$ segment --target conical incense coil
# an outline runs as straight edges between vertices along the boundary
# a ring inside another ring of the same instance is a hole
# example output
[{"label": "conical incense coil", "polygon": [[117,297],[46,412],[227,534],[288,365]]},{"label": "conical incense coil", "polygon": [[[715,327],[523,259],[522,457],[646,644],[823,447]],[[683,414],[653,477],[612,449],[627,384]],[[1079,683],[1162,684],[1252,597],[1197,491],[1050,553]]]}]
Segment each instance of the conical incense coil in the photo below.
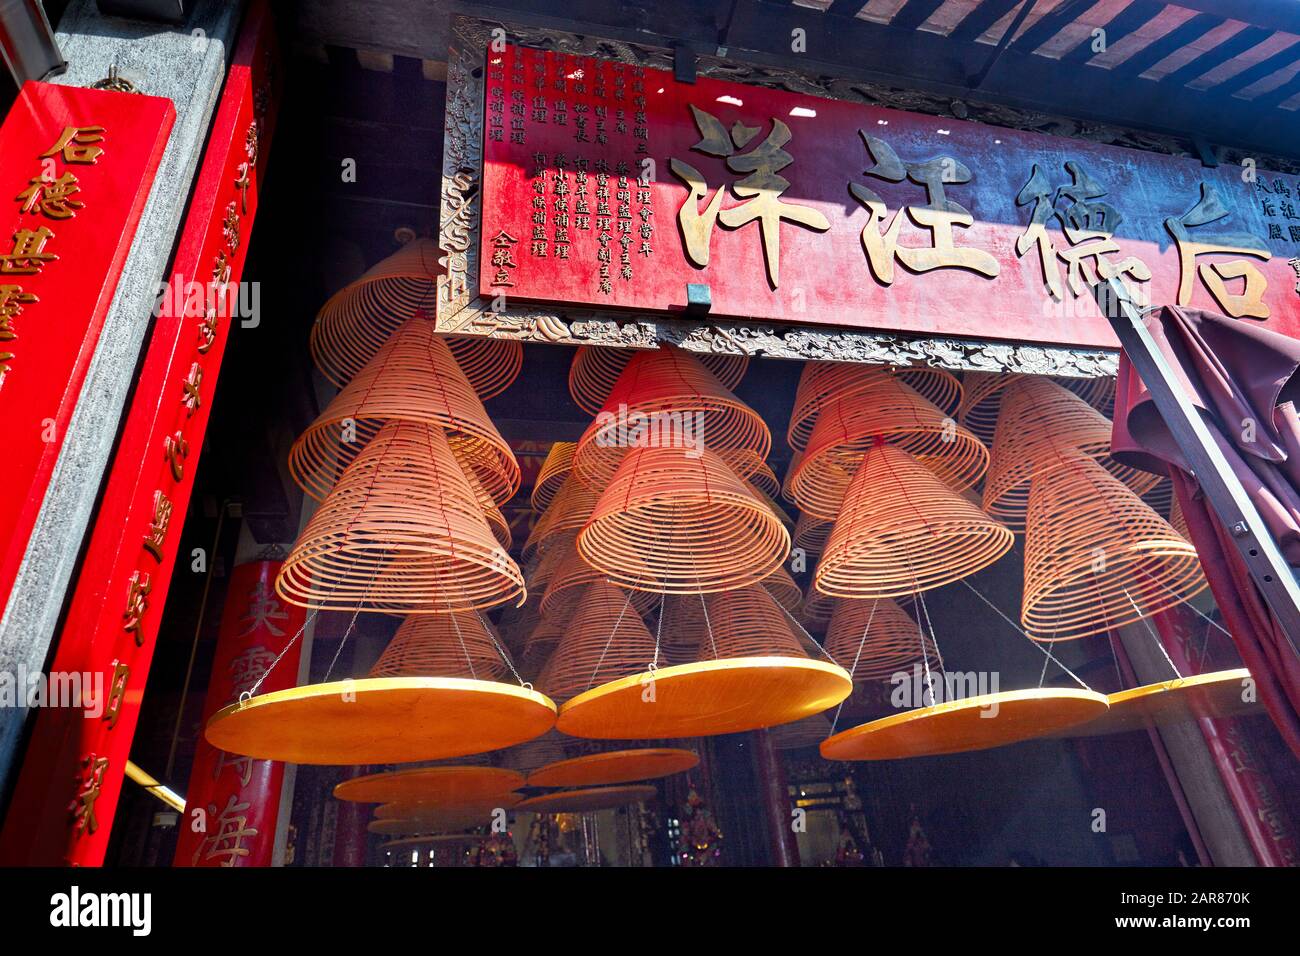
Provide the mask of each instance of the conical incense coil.
[{"label": "conical incense coil", "polygon": [[831,735],[832,727],[830,721],[822,714],[814,714],[803,719],[769,728],[772,745],[777,750],[791,750],[817,746]]},{"label": "conical incense coil", "polygon": [[[341,389],[375,356],[391,335],[406,320],[417,317],[431,319],[436,308],[438,275],[443,274],[436,245],[429,239],[415,239],[368,270],[365,274],[333,295],[320,310],[310,336],[309,348],[315,364],[330,382]],[[522,344],[516,341],[478,336],[448,339],[448,345],[483,400],[503,392],[517,377],[522,361]]]},{"label": "conical incense coil", "polygon": [[586,560],[619,586],[662,593],[699,593],[738,588],[766,578],[789,552],[789,534],[775,515],[711,450],[704,449],[697,455],[678,448],[638,448],[630,451],[605,489],[589,521],[577,538],[578,549]]},{"label": "conical incense coil", "polygon": [[369,677],[457,677],[496,681],[508,671],[507,663],[487,624],[477,612],[455,612],[438,615],[413,615],[406,618],[370,672]]},{"label": "conical incense coil", "polygon": [[520,569],[494,538],[476,496],[439,427],[416,423],[394,422],[384,426],[356,458],[314,514],[277,577],[276,589],[289,603],[329,610],[368,610],[433,613],[489,607],[508,601],[522,602],[526,594]]},{"label": "conical incense coil", "polygon": [[515,746],[503,752],[501,762],[504,767],[526,773],[548,764],[567,759],[569,755],[565,748],[566,738],[553,730],[535,739]]},{"label": "conical incense coil", "polygon": [[821,410],[838,399],[852,397],[884,378],[895,377],[938,408],[946,415],[954,413],[962,399],[962,385],[952,373],[931,366],[902,367],[836,362],[807,361],[801,374],[786,438],[793,449],[802,450],[806,448]]},{"label": "conical incense coil", "polygon": [[654,655],[654,640],[631,602],[629,595],[610,585],[598,583],[588,587],[539,681],[552,699],[565,700],[591,688],[625,676],[642,672],[650,665]]},{"label": "conical incense coil", "polygon": [[754,496],[771,510],[788,532],[792,534],[795,527],[795,521],[784,507],[751,481],[747,481],[746,485]]},{"label": "conical incense coil", "polygon": [[567,542],[571,543],[590,518],[599,497],[599,491],[584,484],[574,474],[570,474],[565,480],[550,505],[537,521],[523,547],[523,556],[529,559],[532,555]]},{"label": "conical incense coil", "polygon": [[[636,352],[626,348],[581,346],[576,352],[569,373],[569,389],[574,402],[587,413],[595,415],[603,408],[618,378]],[[698,357],[700,362],[713,373],[725,388],[734,389],[743,377],[750,361],[747,356],[726,354],[703,354]]]},{"label": "conical incense coil", "polygon": [[576,443],[557,441],[551,447],[538,473],[531,495],[531,505],[539,512],[544,512],[550,505],[571,471]]},{"label": "conical incense coil", "polygon": [[668,595],[663,600],[657,632],[660,648],[659,667],[696,660],[703,656],[714,657],[712,651],[702,652],[700,647],[711,642],[705,618],[704,598],[700,595]]},{"label": "conical incense coil", "polygon": [[431,322],[418,318],[402,325],[368,365],[332,401],[291,448],[288,467],[296,482],[312,497],[322,500],[351,460],[387,421],[423,422],[446,428],[459,455],[475,472],[495,502],[507,502],[519,488],[520,471],[510,447],[491,422],[484,407],[443,340],[434,334]]},{"label": "conical incense coil", "polygon": [[558,543],[555,547],[533,552],[533,563],[530,571],[525,575],[529,593],[543,594],[556,570],[575,546],[571,540]]},{"label": "conical incense coil", "polygon": [[835,598],[820,591],[810,585],[803,604],[801,615],[803,626],[812,631],[820,631],[826,628],[839,601]]},{"label": "conical incense coil", "polygon": [[[588,586],[596,582],[609,583],[607,576],[589,564],[575,547],[568,545],[565,550],[564,560],[558,564],[550,579],[539,606],[542,616],[549,619],[565,620],[570,616]],[[639,615],[647,612],[658,602],[658,598],[650,592],[633,592],[633,604]]]},{"label": "conical incense coil", "polygon": [[789,619],[766,589],[759,585],[707,595],[705,599],[707,610],[706,622],[712,636],[712,647],[707,637],[700,649],[702,659],[774,656],[804,658],[808,656],[789,624]]},{"label": "conical incense coil", "polygon": [[843,511],[836,522],[814,576],[815,589],[837,597],[858,598],[895,597],[932,588],[958,580],[994,562],[1013,546],[1013,533],[956,492],[900,447],[882,443],[868,452],[845,497]]},{"label": "conical incense coil", "polygon": [[963,374],[963,397],[957,413],[958,422],[987,445],[992,445],[1005,389],[1020,377],[1013,373],[968,371]]},{"label": "conical incense coil", "polygon": [[1025,579],[1021,621],[1029,637],[1041,641],[1065,640],[1101,633],[1150,616],[1188,600],[1206,586],[1195,548],[1128,488],[1088,456],[1076,452],[1064,465],[1034,478],[1030,495],[1025,546]]},{"label": "conical incense coil", "polygon": [[872,600],[841,600],[836,603],[824,641],[825,650],[836,662],[849,671],[855,683],[890,679],[895,673],[908,672],[916,662],[926,663],[937,672],[940,668],[940,658],[934,641],[903,608],[890,599]]},{"label": "conical incense coil", "polygon": [[574,459],[574,472],[587,485],[602,489],[626,454],[639,448],[682,449],[697,455],[705,446],[740,470],[739,477],[748,477],[746,467],[755,467],[767,457],[772,440],[768,427],[759,414],[729,391],[697,358],[680,350],[668,348],[636,354],[628,363],[597,417],[580,438]]},{"label": "conical incense coil", "polygon": [[1112,418],[1117,387],[1117,380],[1115,376],[1085,378],[1069,377],[1054,377],[1053,380],[1080,397],[1085,402],[1095,408],[1108,418]]},{"label": "conical incense coil", "polygon": [[[508,551],[512,546],[512,535],[508,520],[484,485],[479,476],[479,471],[472,467],[465,467],[466,463],[458,454],[456,459],[462,464],[462,470],[471,486],[497,541],[501,544],[502,548]],[[452,444],[453,455],[457,452],[456,446]]]},{"label": "conical incense coil", "polygon": [[791,504],[797,504],[792,492],[791,487],[793,476],[798,471],[802,458],[802,452],[794,450],[782,480],[780,496],[783,500]]},{"label": "conical incense coil", "polygon": [[1122,465],[1109,457],[1112,423],[1076,395],[1046,378],[1022,376],[1006,389],[995,435],[991,462],[984,489],[983,508],[1015,531],[1023,531],[1031,481],[1063,466],[1075,450],[1101,461],[1106,468],[1140,494],[1154,487],[1160,477]]},{"label": "conical incense coil", "polygon": [[773,573],[763,580],[762,584],[779,604],[787,610],[793,613],[797,612],[802,604],[803,596],[799,586],[784,566],[779,566]]},{"label": "conical incense coil", "polygon": [[520,669],[526,679],[535,679],[563,636],[565,626],[557,621],[539,620],[524,642],[520,663]]},{"label": "conical incense coil", "polygon": [[802,511],[796,522],[792,537],[793,548],[802,550],[811,556],[820,555],[824,549],[834,525],[834,521],[817,518]]},{"label": "conical incense coil", "polygon": [[837,518],[844,495],[865,451],[884,440],[902,449],[921,462],[950,487],[958,492],[975,484],[988,466],[988,450],[982,442],[895,377],[885,377],[849,397],[833,400],[822,411],[791,483],[791,491],[802,510],[825,519]]}]

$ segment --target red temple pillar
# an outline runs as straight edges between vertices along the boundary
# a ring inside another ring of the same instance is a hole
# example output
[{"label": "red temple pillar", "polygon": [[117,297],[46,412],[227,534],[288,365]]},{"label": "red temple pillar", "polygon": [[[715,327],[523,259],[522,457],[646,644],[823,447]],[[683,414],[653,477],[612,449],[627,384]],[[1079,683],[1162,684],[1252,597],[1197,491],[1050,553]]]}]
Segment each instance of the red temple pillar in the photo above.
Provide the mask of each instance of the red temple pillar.
[{"label": "red temple pillar", "polygon": [[768,831],[771,860],[773,865],[783,867],[800,867],[800,860],[798,846],[794,831],[788,788],[783,766],[778,753],[772,744],[769,730],[761,729],[753,732],[753,737],[762,808]]},{"label": "red temple pillar", "polygon": [[[173,866],[271,866],[284,772],[284,763],[241,756],[218,750],[201,737],[198,742],[186,795],[186,809],[181,821]],[[304,623],[305,609],[283,602],[274,591],[274,581],[281,565],[278,561],[255,561],[233,567],[203,711],[203,722],[259,683],[257,694],[296,686],[301,644],[296,638]],[[277,657],[291,642],[293,646],[277,661]]]},{"label": "red temple pillar", "polygon": [[[339,805],[335,825],[335,835],[333,857],[333,865],[337,867],[365,867],[368,863],[368,825],[372,812],[372,805],[353,801],[338,801]],[[346,769],[341,776],[344,780],[365,775],[374,768],[358,766]]]}]

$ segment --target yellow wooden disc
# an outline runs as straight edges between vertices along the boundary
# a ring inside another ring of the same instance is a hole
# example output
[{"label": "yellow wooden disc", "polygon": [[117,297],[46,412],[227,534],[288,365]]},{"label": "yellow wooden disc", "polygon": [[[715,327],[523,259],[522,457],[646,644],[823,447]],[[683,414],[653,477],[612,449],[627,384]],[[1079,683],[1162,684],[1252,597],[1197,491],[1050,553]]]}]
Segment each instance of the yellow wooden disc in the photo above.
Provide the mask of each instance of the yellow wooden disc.
[{"label": "yellow wooden disc", "polygon": [[493,822],[489,813],[472,813],[460,811],[445,811],[441,813],[409,818],[386,818],[373,820],[367,825],[368,832],[390,836],[411,836],[463,831],[488,826]]},{"label": "yellow wooden disc", "polygon": [[405,837],[385,842],[380,845],[383,850],[395,850],[410,847],[414,847],[444,843],[471,843],[483,838],[481,834],[465,833],[457,834],[432,834],[424,836]]},{"label": "yellow wooden disc", "polygon": [[220,710],[208,722],[204,736],[213,746],[231,753],[295,763],[343,765],[410,762],[459,757],[510,746],[540,736],[554,725],[556,707],[550,699],[534,691],[510,684],[462,678],[407,677],[360,679],[305,686],[260,695]]},{"label": "yellow wooden disc", "polygon": [[1145,729],[1150,722],[1160,725],[1206,717],[1228,717],[1264,713],[1257,700],[1242,700],[1251,674],[1245,667],[1170,680],[1141,686],[1109,695],[1110,709],[1096,719],[1061,732],[1058,736],[1069,737],[1097,736]]},{"label": "yellow wooden disc", "polygon": [[675,748],[649,748],[613,751],[586,755],[549,764],[529,773],[527,785],[539,787],[577,787],[614,784],[664,777],[690,769],[699,763],[699,757],[694,751]]},{"label": "yellow wooden disc", "polygon": [[457,804],[431,803],[416,801],[398,801],[379,805],[374,812],[375,819],[438,819],[463,814],[483,817],[484,822],[490,822],[490,818],[497,809],[511,809],[524,799],[522,794],[514,792],[487,797],[482,797]]},{"label": "yellow wooden disc", "polygon": [[853,688],[848,672],[835,664],[801,658],[766,656],[722,659],[673,666],[616,680],[575,696],[561,707],[556,729],[573,736],[600,739],[662,739],[733,733],[785,723],[828,709],[846,698]]},{"label": "yellow wooden disc", "polygon": [[1106,695],[1082,689],[1040,688],[975,696],[919,708],[882,718],[836,734],[819,744],[822,757],[833,760],[883,760],[974,751],[1047,736],[1061,729],[1084,722],[1105,713],[1109,705]]},{"label": "yellow wooden disc", "polygon": [[615,808],[653,798],[657,792],[655,787],[646,785],[603,787],[564,791],[546,794],[523,801],[515,809],[520,812],[549,813],[582,813]]},{"label": "yellow wooden disc", "polygon": [[412,768],[352,778],[335,786],[333,793],[336,798],[357,802],[386,803],[404,801],[451,805],[510,792],[525,784],[525,776],[517,771],[498,767],[468,765]]}]

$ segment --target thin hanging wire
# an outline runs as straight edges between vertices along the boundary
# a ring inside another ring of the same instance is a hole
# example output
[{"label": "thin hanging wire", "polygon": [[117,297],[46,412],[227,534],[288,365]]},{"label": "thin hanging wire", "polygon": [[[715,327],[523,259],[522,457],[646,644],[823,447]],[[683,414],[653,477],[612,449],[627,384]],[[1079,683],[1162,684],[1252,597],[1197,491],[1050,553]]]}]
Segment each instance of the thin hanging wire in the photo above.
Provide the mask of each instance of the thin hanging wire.
[{"label": "thin hanging wire", "polygon": [[1031,638],[1010,618],[999,608],[964,579],[961,579],[962,584],[992,609],[1032,646],[1041,652],[1080,685],[1083,689],[1091,691],[1091,687],[1061,662],[1046,648]]}]

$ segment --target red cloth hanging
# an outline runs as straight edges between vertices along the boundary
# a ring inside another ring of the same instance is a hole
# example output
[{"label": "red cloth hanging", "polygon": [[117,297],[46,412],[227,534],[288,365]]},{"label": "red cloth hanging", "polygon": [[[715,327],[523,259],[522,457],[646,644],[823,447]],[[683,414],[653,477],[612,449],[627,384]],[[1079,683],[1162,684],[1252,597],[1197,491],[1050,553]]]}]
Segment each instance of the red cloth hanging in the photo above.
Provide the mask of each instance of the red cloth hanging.
[{"label": "red cloth hanging", "polygon": [[[1166,306],[1145,316],[1147,327],[1233,469],[1289,563],[1300,567],[1300,419],[1295,410],[1300,393],[1300,342],[1252,323],[1208,312]],[[1265,603],[1228,534],[1206,502],[1164,420],[1126,355],[1121,355],[1112,439],[1112,456],[1125,463],[1170,476],[1213,594],[1240,655],[1254,678],[1261,701],[1293,752],[1300,757],[1300,661]]]}]

